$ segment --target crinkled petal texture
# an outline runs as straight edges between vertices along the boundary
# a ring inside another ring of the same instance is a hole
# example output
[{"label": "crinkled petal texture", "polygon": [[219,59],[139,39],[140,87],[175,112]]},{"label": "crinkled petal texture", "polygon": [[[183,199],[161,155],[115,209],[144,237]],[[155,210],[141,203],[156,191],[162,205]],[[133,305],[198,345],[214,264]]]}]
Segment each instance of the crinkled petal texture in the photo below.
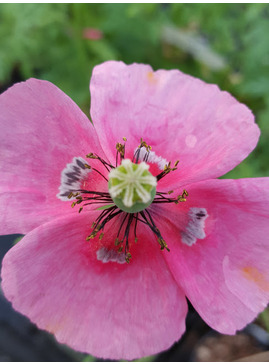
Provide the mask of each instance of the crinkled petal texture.
[{"label": "crinkled petal texture", "polygon": [[114,231],[107,232],[101,241],[96,239],[86,243],[85,238],[89,233],[89,225],[96,217],[96,212],[82,214],[76,217],[70,216],[65,219],[58,219],[43,225],[26,235],[21,242],[11,249],[4,258],[2,272],[3,290],[7,298],[12,302],[15,309],[26,315],[41,328],[54,333],[57,339],[75,349],[100,357],[114,359],[132,359],[156,353],[167,348],[180,338],[185,329],[184,321],[187,310],[186,298],[175,281],[166,265],[158,245],[150,234],[141,226],[138,231],[140,247],[135,250],[132,263],[119,264],[114,262],[104,263],[96,259],[96,246],[114,244]]},{"label": "crinkled petal texture", "polygon": [[229,93],[220,91],[217,86],[207,84],[200,80],[184,74],[177,70],[152,72],[151,66],[134,64],[128,66],[121,62],[110,61],[94,68],[90,85],[91,95],[91,115],[99,137],[107,155],[113,160],[115,143],[124,137],[128,138],[126,148],[131,155],[138,145],[141,137],[149,144],[158,155],[172,162],[181,159],[178,171],[167,176],[166,180],[170,179],[171,186],[180,184],[185,185],[191,182],[221,176],[233,168],[245,158],[253,150],[257,143],[259,135],[259,130],[249,109],[244,105],[235,100]]},{"label": "crinkled petal texture", "polygon": [[56,197],[61,180],[61,172],[74,157],[83,157],[90,152],[98,152],[102,157],[103,153],[94,128],[88,119],[73,101],[55,86],[49,82],[33,79],[14,85],[0,96],[0,121],[1,125],[0,142],[1,165],[0,170],[1,176],[0,199],[1,216],[2,216],[0,234],[17,233],[26,233],[37,226],[57,216],[71,212],[70,205],[62,202]]},{"label": "crinkled petal texture", "polygon": [[269,178],[257,178],[257,179],[227,180],[211,180],[194,184],[188,187],[189,197],[186,203],[186,208],[194,207],[205,208],[209,216],[206,221],[205,227],[206,239],[198,240],[190,247],[182,242],[179,227],[182,231],[182,216],[174,208],[171,212],[174,221],[178,220],[178,226],[174,226],[173,230],[166,229],[167,238],[171,252],[167,258],[167,262],[175,278],[203,319],[213,328],[224,334],[233,334],[237,330],[242,328],[251,321],[265,308],[269,301],[269,226],[268,222],[269,214]]}]

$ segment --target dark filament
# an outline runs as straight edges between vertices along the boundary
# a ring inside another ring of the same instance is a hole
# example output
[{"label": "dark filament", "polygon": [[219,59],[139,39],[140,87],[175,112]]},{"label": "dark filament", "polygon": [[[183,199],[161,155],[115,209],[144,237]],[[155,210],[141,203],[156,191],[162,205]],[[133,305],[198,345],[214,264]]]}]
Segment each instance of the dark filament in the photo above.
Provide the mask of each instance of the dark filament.
[{"label": "dark filament", "polygon": [[[120,253],[124,250],[126,262],[130,262],[131,255],[129,251],[129,237],[132,226],[136,244],[137,240],[137,224],[140,222],[148,226],[155,235],[162,250],[170,251],[158,228],[157,227],[149,210],[145,209],[139,212],[133,213],[128,213],[121,210],[115,205],[109,193],[82,189],[75,192],[70,192],[69,198],[75,197],[77,199],[72,202],[72,207],[79,204],[83,204],[83,206],[98,204],[104,205],[103,210],[92,225],[92,232],[85,240],[90,240],[94,238],[98,235],[100,240],[103,238],[104,233],[104,229],[107,223],[117,216],[121,217],[121,221],[115,241],[115,245]],[[91,153],[85,157],[92,159],[96,159],[105,167],[108,172],[112,169],[117,167],[125,157],[125,146],[126,138],[123,138],[125,144],[117,143],[116,146],[116,160],[115,167],[101,158],[98,155]],[[188,194],[187,190],[183,190],[182,194],[175,197],[169,197],[169,195],[173,193],[173,191],[163,192],[157,192],[152,204],[171,203],[177,203],[185,201]],[[148,162],[150,154],[151,147],[141,138],[140,144],[134,154],[132,162],[137,164],[140,160],[141,148],[145,147],[146,151],[143,161]],[[171,168],[171,162],[166,165],[163,171],[159,173],[156,177],[158,181],[172,171],[177,169],[178,160]],[[107,182],[108,180],[101,172],[94,168],[91,169],[100,174]],[[79,211],[80,213],[84,207],[80,207]],[[87,168],[91,168],[89,165]]]}]

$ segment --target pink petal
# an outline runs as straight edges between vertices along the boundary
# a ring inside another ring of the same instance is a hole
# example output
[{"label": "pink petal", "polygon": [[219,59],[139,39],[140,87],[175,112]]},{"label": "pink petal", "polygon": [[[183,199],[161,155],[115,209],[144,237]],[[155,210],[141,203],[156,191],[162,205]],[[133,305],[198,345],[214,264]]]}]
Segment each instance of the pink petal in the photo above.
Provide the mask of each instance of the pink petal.
[{"label": "pink petal", "polygon": [[122,136],[127,138],[127,152],[129,158],[142,138],[153,147],[156,154],[174,163],[178,159],[180,160],[179,169],[171,179],[170,183],[173,188],[173,180],[184,185],[188,182],[221,176],[233,168],[245,158],[256,146],[259,135],[259,130],[249,109],[235,100],[229,93],[220,91],[217,86],[207,84],[200,80],[184,74],[176,70],[167,71],[161,70],[153,73],[151,68],[145,65],[135,64],[128,66],[121,62],[110,61],[94,68],[90,87],[91,91],[91,115],[99,137],[106,154],[114,158],[116,142],[122,141]]},{"label": "pink petal", "polygon": [[41,328],[54,333],[57,339],[77,350],[90,353],[95,356],[113,359],[131,359],[156,353],[167,348],[180,338],[185,329],[184,321],[187,309],[186,301],[182,292],[168,270],[158,244],[145,229],[144,226],[138,227],[139,238],[130,264],[104,263],[96,259],[96,251],[102,246],[113,246],[115,238],[113,226],[100,242],[97,238],[86,243],[85,238],[90,233],[90,225],[97,215],[93,213],[80,214],[76,218],[70,216],[64,219],[58,219],[43,225],[26,235],[21,242],[11,249],[4,258],[2,273],[4,294],[13,304],[14,308],[27,316]]},{"label": "pink petal", "polygon": [[46,81],[31,79],[25,82],[16,84],[0,96],[0,122],[1,126],[0,141],[1,167],[0,209],[2,215],[0,233],[4,234],[13,233],[26,233],[37,226],[57,216],[71,212],[70,203],[64,203],[56,197],[61,180],[61,173],[65,166],[72,161],[73,157],[85,156],[88,152],[98,152],[102,157],[103,153],[96,137],[95,130],[87,118],[74,102],[54,85]]},{"label": "pink petal", "polygon": [[172,251],[167,258],[168,264],[177,282],[181,285],[187,296],[201,316],[211,327],[225,334],[233,334],[236,330],[241,329],[250,322],[265,308],[269,301],[269,243],[268,239],[269,233],[269,178],[256,178],[258,179],[226,180],[212,180],[195,184],[188,188],[189,196],[184,208],[196,207],[205,208],[209,216],[206,220],[205,225],[206,239],[197,239],[195,244],[190,247],[183,243],[178,227],[183,228],[182,214],[179,207],[179,212],[171,208],[170,212],[174,222],[178,214],[178,226],[166,232],[168,245]]}]

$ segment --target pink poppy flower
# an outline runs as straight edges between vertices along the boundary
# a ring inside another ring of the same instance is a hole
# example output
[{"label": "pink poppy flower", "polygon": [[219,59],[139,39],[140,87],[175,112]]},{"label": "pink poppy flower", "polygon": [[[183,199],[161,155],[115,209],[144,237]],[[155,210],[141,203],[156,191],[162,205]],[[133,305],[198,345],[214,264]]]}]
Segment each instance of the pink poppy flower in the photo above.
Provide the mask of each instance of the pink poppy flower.
[{"label": "pink poppy flower", "polygon": [[1,148],[1,234],[22,233],[27,235],[4,257],[2,272],[2,285],[4,293],[15,309],[26,315],[42,329],[52,332],[60,342],[98,357],[117,359],[131,359],[157,353],[170,347],[184,333],[187,310],[186,296],[204,320],[214,329],[225,334],[233,334],[255,318],[266,306],[269,300],[269,256],[268,252],[269,178],[230,180],[215,179],[236,166],[255,148],[259,137],[259,130],[249,109],[235,100],[230,94],[176,70],[153,72],[149,66],[110,61],[94,68],[91,83],[91,114],[93,125],[70,98],[49,82],[32,79],[14,86],[0,96]]}]

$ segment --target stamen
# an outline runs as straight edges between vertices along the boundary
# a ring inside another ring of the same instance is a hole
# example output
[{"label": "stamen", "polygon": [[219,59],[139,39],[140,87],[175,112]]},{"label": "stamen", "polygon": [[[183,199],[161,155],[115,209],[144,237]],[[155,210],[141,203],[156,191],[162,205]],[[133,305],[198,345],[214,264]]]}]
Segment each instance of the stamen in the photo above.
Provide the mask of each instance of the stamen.
[{"label": "stamen", "polygon": [[119,236],[125,221],[126,221],[127,217],[128,217],[128,213],[126,213],[121,223],[120,227],[118,231],[117,238],[117,240]]},{"label": "stamen", "polygon": [[181,195],[179,195],[175,198],[172,198],[164,196],[166,194],[170,195],[171,194],[175,191],[168,191],[167,193],[163,192],[158,192],[156,193],[157,197],[154,199],[153,203],[173,203],[177,204],[180,202],[185,202],[187,198],[188,194],[188,192],[184,189]]},{"label": "stamen", "polygon": [[[158,241],[161,247],[161,250],[163,250],[165,249],[170,252],[170,250],[167,245],[161,234],[159,230],[155,224],[152,218],[150,213],[146,210],[145,211],[141,211],[140,213],[143,218],[145,223],[147,224],[157,237],[158,239]],[[145,215],[144,212],[147,214],[150,220],[150,223],[149,221]]]},{"label": "stamen", "polygon": [[134,217],[135,219],[134,234],[135,238],[135,242],[136,244],[138,240],[137,235],[137,225],[138,219],[137,221],[138,213],[136,213]]},{"label": "stamen", "polygon": [[92,168],[92,169],[102,176],[108,183],[108,180],[101,172],[94,168]]},{"label": "stamen", "polygon": [[[128,253],[129,255],[129,235],[130,229],[133,219],[133,214],[127,214],[129,215],[127,225],[125,231],[123,241],[125,238],[125,251],[126,257]],[[129,256],[129,260],[130,258],[132,256]]]},{"label": "stamen", "polygon": [[164,170],[160,173],[158,174],[156,178],[157,178],[157,182],[158,181],[171,172],[177,170],[177,166],[179,162],[180,161],[176,161],[173,168],[172,166],[171,168],[171,162],[170,162],[166,165],[164,166]]},{"label": "stamen", "polygon": [[[124,144],[118,143],[116,145],[117,154],[116,152],[116,168],[118,165],[118,157],[120,154],[120,162],[124,159],[125,153],[125,143]],[[123,136],[123,141],[126,142],[128,140],[124,137]]]},{"label": "stamen", "polygon": [[[71,205],[71,207],[74,207],[79,204],[83,203],[83,207],[84,206],[95,204],[101,204],[103,205],[105,203],[110,205],[104,205],[105,210],[108,207],[114,206],[116,205],[110,203],[114,203],[113,202],[109,194],[110,193],[103,192],[91,191],[80,189],[79,192],[75,193],[70,193],[68,197],[71,199],[71,198],[75,198],[76,199]],[[79,212],[82,212],[82,207],[81,209]]]},{"label": "stamen", "polygon": [[[124,136],[123,143],[116,143],[116,156],[115,167],[94,153],[87,154],[86,158],[98,160],[106,170],[102,172],[87,163],[83,158],[77,157],[63,170],[61,180],[60,192],[57,196],[65,201],[72,200],[72,207],[79,205],[78,213],[82,212],[84,208],[90,205],[102,205],[96,209],[100,211],[99,217],[91,225],[92,232],[86,238],[87,242],[95,238],[99,240],[100,246],[96,253],[97,259],[104,262],[130,263],[132,244],[138,242],[137,227],[139,222],[149,227],[156,237],[161,249],[170,251],[148,208],[152,204],[185,202],[189,193],[184,189],[180,195],[174,196],[174,191],[162,192],[156,192],[157,182],[171,172],[177,169],[178,159],[174,164],[155,154],[151,147],[141,138],[139,146],[135,151],[132,161],[125,158],[126,140]],[[189,219],[185,230],[182,234],[182,242],[190,246],[195,243],[197,239],[205,238],[204,222],[208,215],[205,209],[190,208]],[[98,173],[108,182],[108,191],[94,191],[81,188],[82,183],[91,171]],[[120,223],[113,247],[109,249],[103,246],[105,243],[103,239],[106,226],[115,218],[120,218]],[[162,171],[155,177],[149,171],[149,163],[155,163]],[[130,238],[132,232],[132,241]]]},{"label": "stamen", "polygon": [[[123,249],[123,245],[119,246],[121,244],[125,244],[124,254],[126,263],[130,263],[131,255],[129,251],[129,235],[132,222],[134,218],[134,214],[130,214],[126,213],[121,223],[118,233],[117,237],[114,244],[117,248],[119,245],[118,252],[122,253]],[[113,218],[118,214],[120,214],[123,212],[120,210],[116,211],[117,208],[115,206],[109,210],[111,211],[103,211],[99,216],[95,223],[92,226],[94,229],[90,235],[85,240],[90,240],[96,237],[99,232],[104,229],[105,225]],[[122,239],[119,239],[119,236],[125,222],[126,222],[125,230]],[[103,239],[104,233],[102,232],[99,236],[99,240]]]},{"label": "stamen", "polygon": [[102,164],[107,170],[108,171],[110,171],[111,168],[115,168],[114,166],[108,163],[100,157],[97,155],[93,153],[90,153],[86,155],[86,157],[91,159],[95,159],[99,160]]},{"label": "stamen", "polygon": [[93,239],[100,231],[104,229],[105,225],[112,219],[119,214],[123,213],[122,212],[121,210],[115,211],[118,208],[115,206],[103,211],[99,216],[96,222],[95,223],[94,229],[90,235],[86,238],[87,241]]}]

